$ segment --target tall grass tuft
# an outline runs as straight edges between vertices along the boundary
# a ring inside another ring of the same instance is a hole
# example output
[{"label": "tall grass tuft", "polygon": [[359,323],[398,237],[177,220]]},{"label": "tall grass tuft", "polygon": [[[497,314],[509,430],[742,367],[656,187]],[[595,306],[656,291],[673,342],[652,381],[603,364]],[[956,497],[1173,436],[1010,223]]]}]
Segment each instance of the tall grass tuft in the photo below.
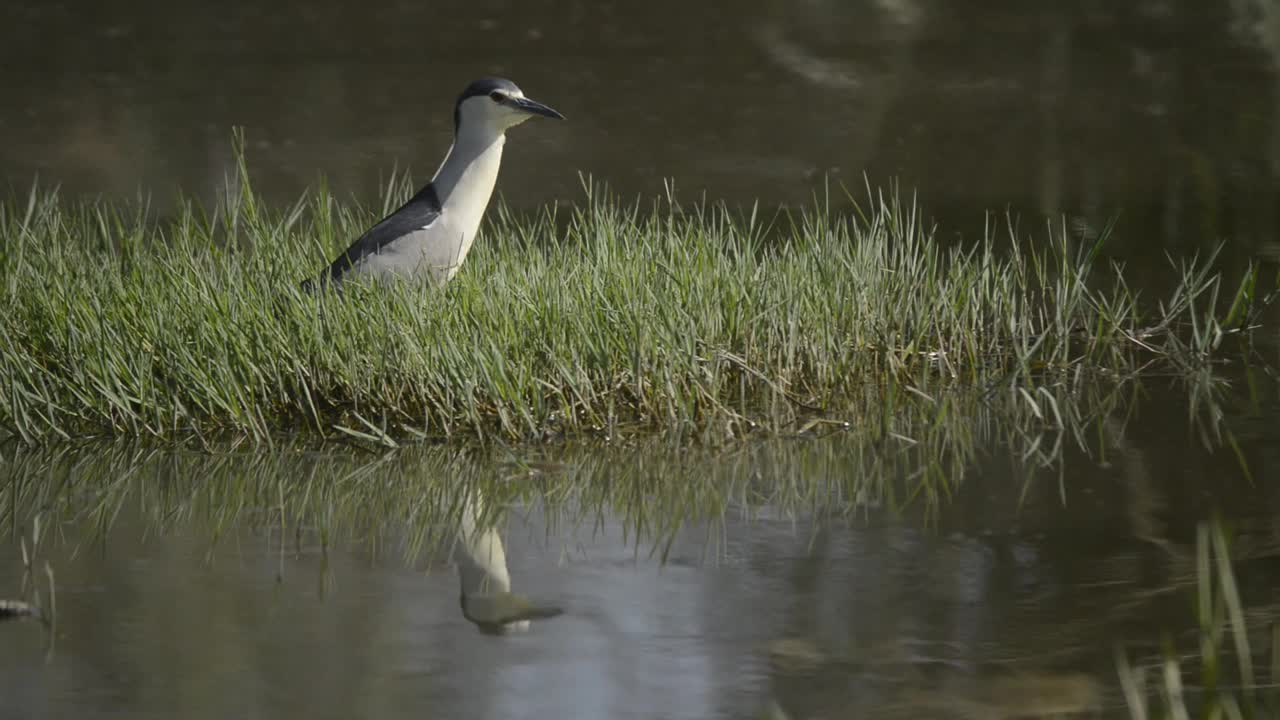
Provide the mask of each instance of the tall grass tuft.
[{"label": "tall grass tuft", "polygon": [[[688,208],[669,196],[649,204],[625,204],[588,181],[582,203],[525,217],[497,207],[467,265],[445,289],[395,283],[347,285],[342,293],[304,294],[298,288],[377,217],[371,209],[336,202],[323,185],[287,208],[269,208],[255,195],[241,154],[241,170],[213,211],[184,200],[173,217],[160,222],[142,208],[65,200],[44,189],[0,207],[0,428],[30,443],[87,434],[167,437],[229,433],[267,439],[282,429],[338,430],[394,445],[397,437],[466,435],[532,439],[563,432],[613,432],[624,426],[683,432],[715,427],[732,434],[822,420],[843,421],[848,398],[1016,387],[1034,397],[1038,387],[1061,376],[1119,378],[1142,372],[1187,372],[1205,366],[1246,309],[1217,302],[1220,280],[1208,263],[1181,263],[1176,292],[1162,302],[1140,303],[1117,269],[1099,267],[1097,245],[1076,248],[1063,232],[1030,249],[994,229],[964,249],[937,244],[914,206],[870,190],[857,212],[842,216],[820,206],[776,217],[704,205]],[[411,190],[402,178],[388,186],[386,207]]]},{"label": "tall grass tuft", "polygon": [[[1241,597],[1231,543],[1220,518],[1198,526],[1195,558],[1194,605],[1198,628],[1198,649],[1179,654],[1173,637],[1163,637],[1161,658],[1143,658],[1135,665],[1124,648],[1115,648],[1116,663],[1125,703],[1133,720],[1153,718],[1243,718],[1275,717],[1280,705],[1280,633],[1276,624],[1277,608],[1273,602],[1246,609]],[[1271,651],[1265,680],[1254,662],[1262,657],[1252,644],[1265,637]],[[1262,557],[1274,557],[1274,547],[1268,547]]]}]

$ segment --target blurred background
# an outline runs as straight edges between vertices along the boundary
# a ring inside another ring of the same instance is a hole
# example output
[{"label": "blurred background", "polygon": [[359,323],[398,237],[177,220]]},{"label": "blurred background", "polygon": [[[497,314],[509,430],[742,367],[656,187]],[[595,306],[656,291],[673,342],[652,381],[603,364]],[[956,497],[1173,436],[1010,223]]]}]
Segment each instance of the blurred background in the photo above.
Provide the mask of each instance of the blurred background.
[{"label": "blurred background", "polygon": [[514,130],[498,192],[517,209],[581,199],[578,173],[589,173],[628,197],[657,195],[671,178],[682,197],[771,205],[808,203],[827,177],[862,191],[864,173],[875,187],[895,181],[913,191],[944,234],[980,232],[984,212],[1011,209],[1032,222],[1066,213],[1083,233],[1116,216],[1126,251],[1184,252],[1228,240],[1230,257],[1275,254],[1277,173],[1280,168],[1280,9],[1268,0],[1029,2],[1025,0],[741,0],[730,8],[678,0],[430,3],[399,0],[377,3],[283,0],[267,4],[122,0],[114,3],[10,2],[0,5],[1,169],[8,193],[24,193],[36,177],[76,195],[133,198],[141,191],[162,211],[180,190],[210,202],[230,168],[232,127],[245,126],[256,187],[270,199],[290,202],[324,176],[341,197],[376,198],[383,180],[396,166],[428,180],[452,139],[451,103],[470,79],[500,73],[569,116],[569,123],[534,123]]}]

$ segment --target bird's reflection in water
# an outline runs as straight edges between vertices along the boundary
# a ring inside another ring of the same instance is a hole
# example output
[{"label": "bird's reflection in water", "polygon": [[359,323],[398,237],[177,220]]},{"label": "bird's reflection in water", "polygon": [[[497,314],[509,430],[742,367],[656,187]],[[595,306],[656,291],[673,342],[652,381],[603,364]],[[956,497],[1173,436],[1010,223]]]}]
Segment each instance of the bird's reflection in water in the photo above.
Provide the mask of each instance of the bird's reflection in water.
[{"label": "bird's reflection in water", "polygon": [[535,605],[527,598],[512,592],[504,545],[497,527],[498,521],[486,514],[483,497],[476,491],[469,495],[463,510],[456,547],[456,555],[460,584],[460,605],[465,618],[475,624],[480,631],[487,634],[503,634],[528,630],[532,621],[561,615],[563,610],[557,607]]}]

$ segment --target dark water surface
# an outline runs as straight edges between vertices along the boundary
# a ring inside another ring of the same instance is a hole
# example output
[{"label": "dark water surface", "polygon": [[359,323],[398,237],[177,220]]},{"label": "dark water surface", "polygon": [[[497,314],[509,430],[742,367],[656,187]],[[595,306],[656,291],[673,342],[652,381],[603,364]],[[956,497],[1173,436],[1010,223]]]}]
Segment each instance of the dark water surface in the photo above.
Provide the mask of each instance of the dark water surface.
[{"label": "dark water surface", "polygon": [[[1155,663],[1165,637],[1196,667],[1196,528],[1217,515],[1228,520],[1255,661],[1266,669],[1273,621],[1280,616],[1279,400],[1274,382],[1262,378],[1253,391],[1214,392],[1217,403],[1190,405],[1184,392],[1148,386],[1084,427],[997,441],[992,419],[962,418],[929,452],[868,437],[868,427],[814,438],[760,439],[713,447],[655,440],[554,445],[520,450],[430,446],[383,453],[338,445],[167,451],[118,444],[6,451],[0,470],[0,515],[8,539],[0,549],[0,596],[49,602],[44,562],[54,573],[56,620],[52,632],[30,620],[0,623],[0,717],[155,718],[533,717],[739,718],[986,718],[1055,716],[1126,717],[1113,654],[1119,647],[1140,666]],[[20,539],[32,548],[38,516],[41,537],[32,574],[23,573]],[[509,574],[511,595],[495,595],[499,575]],[[529,608],[564,612],[529,622]]]},{"label": "dark water surface", "polygon": [[0,174],[19,191],[36,175],[73,193],[132,198],[141,188],[163,209],[179,189],[211,200],[230,168],[230,128],[246,126],[258,188],[277,201],[291,200],[324,174],[340,194],[371,198],[392,166],[410,167],[421,180],[433,172],[450,140],[452,100],[469,79],[488,72],[507,74],[570,117],[568,123],[534,122],[515,131],[498,189],[516,207],[580,199],[577,172],[589,173],[627,194],[657,195],[668,177],[689,197],[701,194],[733,203],[807,203],[827,175],[860,189],[864,172],[877,187],[897,177],[949,231],[980,229],[983,211],[1013,208],[1031,220],[1066,213],[1093,228],[1118,215],[1125,254],[1151,256],[1228,242],[1232,257],[1275,256],[1280,149],[1280,10],[1269,0],[1102,2],[753,0],[732,5],[680,2],[503,2],[358,4],[288,0],[262,5],[129,0],[97,5],[52,0],[0,6]]}]

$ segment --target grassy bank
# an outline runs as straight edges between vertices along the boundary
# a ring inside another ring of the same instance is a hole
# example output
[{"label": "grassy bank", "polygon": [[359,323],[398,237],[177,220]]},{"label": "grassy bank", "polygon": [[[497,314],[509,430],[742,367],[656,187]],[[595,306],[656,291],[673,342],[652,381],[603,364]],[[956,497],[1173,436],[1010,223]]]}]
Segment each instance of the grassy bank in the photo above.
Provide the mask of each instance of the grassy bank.
[{"label": "grassy bank", "polygon": [[[1037,394],[1035,405],[1007,392],[988,401],[906,399],[866,420],[857,433],[830,432],[803,440],[781,435],[735,443],[692,445],[656,434],[608,442],[586,437],[516,449],[499,443],[424,443],[392,452],[317,443],[306,437],[287,437],[271,449],[226,442],[207,448],[158,447],[150,441],[89,441],[28,446],[0,444],[0,535],[21,533],[44,517],[46,528],[82,527],[104,532],[131,504],[143,509],[159,532],[177,531],[187,524],[210,529],[213,538],[236,529],[281,524],[319,534],[327,542],[408,541],[412,548],[433,549],[454,537],[461,502],[469,492],[481,492],[496,507],[543,507],[569,524],[587,528],[612,517],[645,543],[662,545],[682,527],[742,512],[843,521],[874,506],[927,516],[937,513],[973,474],[1009,478],[1008,506],[1045,501],[1058,508],[1064,456],[1087,454],[1102,461],[1133,450],[1126,443],[1126,419],[1133,414],[1129,392],[1095,393],[1088,390]],[[1062,427],[1036,419],[1056,412],[1061,415]]]},{"label": "grassy bank", "polygon": [[[648,205],[627,205],[588,186],[580,204],[526,218],[493,209],[478,247],[454,282],[440,290],[403,285],[351,286],[342,294],[303,295],[297,288],[374,219],[380,209],[343,206],[321,187],[287,209],[263,207],[244,172],[211,212],[188,202],[168,221],[111,205],[65,203],[46,191],[0,206],[0,428],[31,442],[84,434],[163,436],[233,433],[267,438],[280,429],[346,430],[393,443],[392,437],[473,435],[531,439],[563,431],[615,431],[619,426],[740,433],[754,426],[803,426],[816,420],[845,421],[851,397],[941,394],[957,388],[982,393],[1012,385],[1029,390],[1064,377],[1116,379],[1142,372],[1186,372],[1203,366],[1245,315],[1252,286],[1224,288],[1208,263],[1171,267],[1178,289],[1160,302],[1142,302],[1110,268],[1095,267],[1097,245],[1081,247],[1051,232],[1029,252],[997,230],[963,250],[940,247],[913,209],[873,193],[856,214],[837,215],[816,207],[785,217],[679,205],[665,198]],[[392,207],[410,188],[392,183],[383,206]]]}]

